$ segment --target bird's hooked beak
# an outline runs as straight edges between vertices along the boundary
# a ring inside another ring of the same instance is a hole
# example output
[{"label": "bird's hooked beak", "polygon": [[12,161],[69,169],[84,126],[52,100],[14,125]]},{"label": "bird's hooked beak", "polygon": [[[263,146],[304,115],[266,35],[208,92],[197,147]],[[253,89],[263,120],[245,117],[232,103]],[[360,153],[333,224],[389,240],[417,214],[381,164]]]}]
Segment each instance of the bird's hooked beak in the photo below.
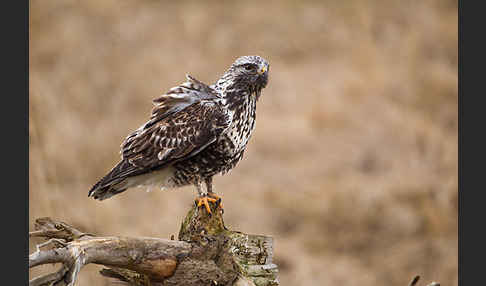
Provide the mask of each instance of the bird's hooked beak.
[{"label": "bird's hooked beak", "polygon": [[258,75],[255,82],[258,87],[257,98],[257,100],[260,95],[260,92],[262,88],[266,87],[268,81],[268,77],[269,67],[268,63],[264,62],[262,63],[260,63],[257,71]]},{"label": "bird's hooked beak", "polygon": [[268,66],[264,63],[262,63],[259,68],[258,73],[259,75],[263,75],[268,69]]}]

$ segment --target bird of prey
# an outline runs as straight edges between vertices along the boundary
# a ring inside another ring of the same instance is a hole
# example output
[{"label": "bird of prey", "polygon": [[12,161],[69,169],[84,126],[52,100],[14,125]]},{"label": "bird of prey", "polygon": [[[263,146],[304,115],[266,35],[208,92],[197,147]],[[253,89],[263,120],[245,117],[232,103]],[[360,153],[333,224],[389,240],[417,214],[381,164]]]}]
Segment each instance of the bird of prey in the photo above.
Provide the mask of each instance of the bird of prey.
[{"label": "bird of prey", "polygon": [[[100,200],[107,199],[132,187],[145,186],[149,187],[156,186],[162,189],[179,187],[192,184],[196,186],[198,194],[196,201],[198,207],[205,207],[208,213],[212,213],[207,202],[221,202],[221,198],[212,191],[212,177],[217,174],[223,174],[234,168],[241,159],[255,126],[256,110],[256,103],[268,81],[269,63],[260,56],[244,56],[237,59],[222,76],[213,85],[208,85],[186,74],[187,81],[171,89],[166,93],[153,100],[154,106],[149,120],[139,128],[127,136],[121,146],[121,161],[106,175],[91,188],[88,195]],[[202,183],[206,185],[205,191]]]}]

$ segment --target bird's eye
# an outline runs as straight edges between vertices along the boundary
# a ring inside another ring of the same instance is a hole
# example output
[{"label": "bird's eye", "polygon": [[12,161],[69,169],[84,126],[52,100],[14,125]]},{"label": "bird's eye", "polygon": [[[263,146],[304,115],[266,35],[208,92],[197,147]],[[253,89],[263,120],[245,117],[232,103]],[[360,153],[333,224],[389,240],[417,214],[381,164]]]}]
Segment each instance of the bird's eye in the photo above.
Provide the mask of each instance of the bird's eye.
[{"label": "bird's eye", "polygon": [[250,71],[254,69],[254,65],[250,64],[248,64],[244,66],[245,70]]}]

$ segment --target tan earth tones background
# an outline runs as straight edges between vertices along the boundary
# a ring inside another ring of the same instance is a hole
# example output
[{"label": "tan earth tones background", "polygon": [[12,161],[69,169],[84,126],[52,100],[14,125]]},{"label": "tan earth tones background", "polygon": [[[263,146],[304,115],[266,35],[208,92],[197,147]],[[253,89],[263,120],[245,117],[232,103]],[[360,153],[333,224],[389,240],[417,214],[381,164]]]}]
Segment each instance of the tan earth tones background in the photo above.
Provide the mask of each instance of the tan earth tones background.
[{"label": "tan earth tones background", "polygon": [[[458,30],[457,1],[138,1],[93,0],[75,1],[31,0],[30,5],[30,78],[29,128],[30,139],[29,184],[29,227],[32,231],[35,218],[47,216],[63,220],[83,230],[102,235],[149,236],[168,238],[178,232],[180,223],[196,197],[194,187],[166,191],[133,189],[102,202],[87,197],[88,189],[119,160],[119,147],[125,136],[147,120],[152,107],[151,100],[184,80],[186,72],[207,83],[213,83],[238,56],[258,54],[270,61],[270,81],[258,104],[256,129],[241,163],[228,175],[215,177],[215,191],[223,196],[226,224],[233,229],[249,233],[271,235],[275,241],[275,262],[279,265],[281,285],[406,285],[415,274],[421,274],[423,282],[438,281],[443,285],[458,285],[457,243],[458,159]],[[82,270],[77,285],[112,285],[112,281],[98,275],[101,266],[89,265]],[[54,266],[45,266],[30,272],[31,278],[41,271],[54,270]],[[34,251],[35,240],[31,240],[30,251]]]}]

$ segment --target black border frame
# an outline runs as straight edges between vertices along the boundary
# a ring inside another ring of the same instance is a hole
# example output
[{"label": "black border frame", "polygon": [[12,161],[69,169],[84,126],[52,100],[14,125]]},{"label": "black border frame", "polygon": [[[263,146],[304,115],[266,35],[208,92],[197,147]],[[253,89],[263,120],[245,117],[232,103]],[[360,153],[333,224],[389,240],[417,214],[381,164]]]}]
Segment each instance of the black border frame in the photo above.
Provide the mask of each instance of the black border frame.
[{"label": "black border frame", "polygon": [[[29,277],[28,261],[29,249],[29,240],[28,236],[29,226],[28,218],[29,166],[29,41],[29,1],[10,1],[4,3],[2,22],[3,35],[8,36],[3,38],[2,44],[4,63],[2,67],[3,71],[2,89],[4,89],[2,96],[2,112],[0,112],[4,129],[2,138],[3,148],[3,163],[2,181],[8,185],[2,187],[3,201],[3,206],[0,213],[3,219],[2,234],[3,249],[7,252],[8,258],[2,258],[7,266],[3,268],[5,273],[2,278],[3,284],[18,285],[28,285]],[[20,255],[19,248],[23,249],[24,255]]]}]

